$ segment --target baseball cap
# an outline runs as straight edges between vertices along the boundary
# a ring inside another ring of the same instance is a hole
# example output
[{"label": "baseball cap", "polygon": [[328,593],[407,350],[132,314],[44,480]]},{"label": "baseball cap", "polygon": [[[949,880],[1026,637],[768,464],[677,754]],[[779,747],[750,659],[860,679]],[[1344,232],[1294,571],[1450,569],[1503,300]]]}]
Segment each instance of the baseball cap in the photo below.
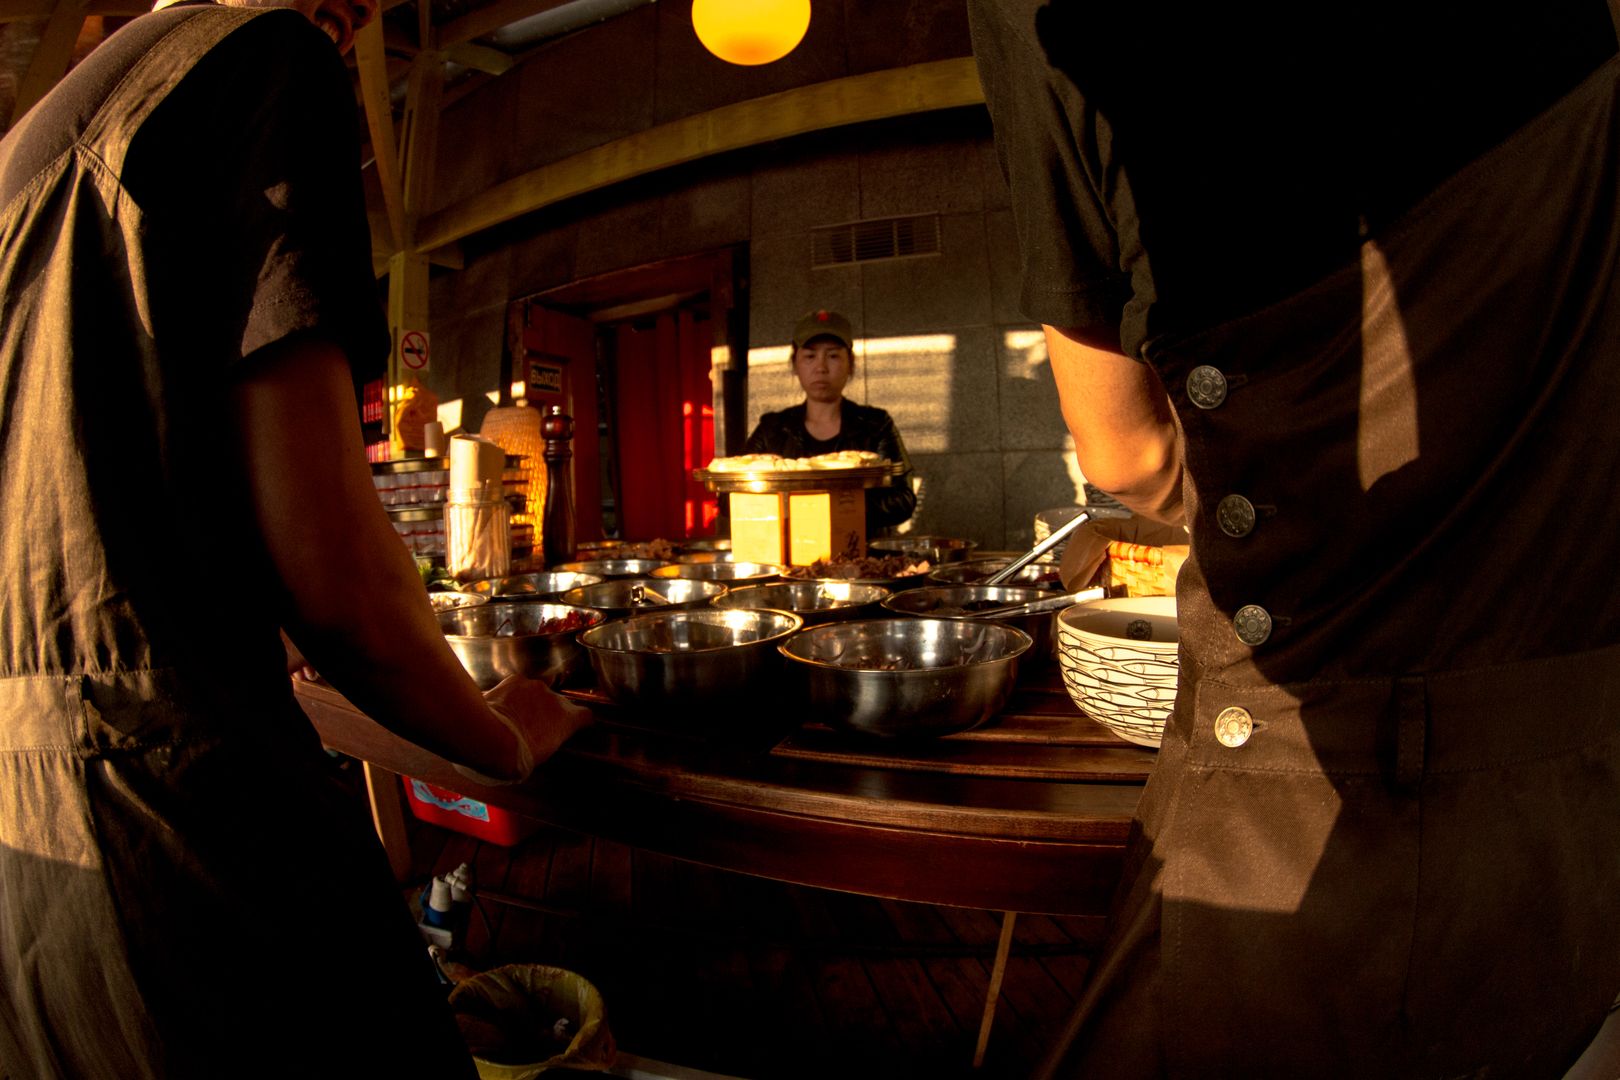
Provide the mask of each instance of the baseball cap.
[{"label": "baseball cap", "polygon": [[816,337],[827,336],[837,339],[847,348],[853,348],[853,334],[849,321],[839,313],[824,309],[820,309],[809,313],[799,320],[793,332],[793,347],[797,349]]}]

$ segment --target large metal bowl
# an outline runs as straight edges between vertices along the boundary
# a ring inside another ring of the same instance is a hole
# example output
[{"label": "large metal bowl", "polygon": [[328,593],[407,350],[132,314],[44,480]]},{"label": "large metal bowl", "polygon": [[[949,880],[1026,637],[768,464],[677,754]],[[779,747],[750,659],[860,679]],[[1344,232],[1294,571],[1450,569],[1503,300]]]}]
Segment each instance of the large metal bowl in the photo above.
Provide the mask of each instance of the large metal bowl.
[{"label": "large metal bowl", "polygon": [[602,579],[646,576],[658,569],[669,565],[666,561],[642,559],[621,559],[607,558],[558,564],[553,570],[595,575]]},{"label": "large metal bowl", "polygon": [[475,581],[463,587],[464,592],[486,597],[496,602],[540,601],[555,600],[567,591],[599,583],[606,579],[598,575],[566,571],[536,572]]},{"label": "large metal bowl", "polygon": [[733,552],[729,550],[684,552],[676,556],[675,561],[681,564],[702,564],[722,562],[729,563],[737,561]]},{"label": "large metal bowl", "polygon": [[675,563],[651,571],[649,576],[656,578],[682,578],[711,581],[720,581],[735,585],[764,583],[779,578],[785,568],[779,565],[750,562],[716,561],[718,562]]},{"label": "large metal bowl", "polygon": [[936,567],[945,564],[966,561],[977,547],[977,543],[971,540],[929,535],[887,537],[870,541],[867,546],[869,553],[875,556],[902,555],[926,559]]},{"label": "large metal bowl", "polygon": [[896,618],[825,624],[801,632],[780,648],[799,682],[804,716],[858,733],[892,738],[934,736],[976,728],[998,715],[1010,695],[1021,657],[1032,647],[1031,638],[1018,629],[993,622],[954,619]]},{"label": "large metal bowl", "polygon": [[610,618],[620,618],[631,615],[664,610],[674,610],[705,606],[726,594],[728,588],[722,583],[680,578],[648,578],[616,579],[569,591],[561,597],[563,603],[600,609]]},{"label": "large metal bowl", "polygon": [[[1027,586],[932,585],[895,594],[882,603],[882,607],[897,614],[927,617],[963,617],[985,608],[1031,602],[1052,597],[1049,589]],[[1057,655],[1054,626],[1058,614],[1053,611],[993,620],[999,623],[1016,627],[1031,637],[1033,645],[1024,663],[1031,667],[1053,661]]]},{"label": "large metal bowl", "polygon": [[800,616],[807,626],[831,621],[868,617],[876,613],[875,606],[891,595],[890,591],[880,586],[862,585],[836,580],[810,580],[806,581],[786,581],[736,588],[713,600],[712,606],[723,609],[773,609],[790,611]]},{"label": "large metal bowl", "polygon": [[[981,559],[940,567],[927,575],[934,584],[981,584],[992,575],[1010,565],[1013,559]],[[1062,584],[1059,575],[1059,565],[1054,562],[1040,561],[1023,567],[1009,580],[1001,584],[1017,586],[1033,586],[1045,589],[1062,589]]]},{"label": "large metal bowl", "polygon": [[428,594],[433,611],[438,612],[482,605],[490,602],[488,597],[460,591],[448,591],[433,591]]},{"label": "large metal bowl", "polygon": [[733,549],[731,539],[723,537],[700,538],[681,541],[678,546],[682,553],[688,554],[710,552],[729,552]]},{"label": "large metal bowl", "polygon": [[480,689],[488,690],[512,674],[521,674],[554,684],[570,676],[578,667],[584,654],[577,642],[578,628],[564,631],[539,632],[548,623],[579,613],[589,627],[601,623],[606,617],[598,610],[559,604],[526,602],[518,603],[493,603],[441,612],[437,616],[449,644]]},{"label": "large metal bowl", "polygon": [[768,610],[723,610],[709,608],[644,614],[605,623],[580,633],[580,644],[586,649],[600,688],[617,703],[645,707],[644,720],[673,727],[703,727],[751,713],[765,718],[779,710],[782,659],[776,646],[803,626],[802,619],[790,612]]}]

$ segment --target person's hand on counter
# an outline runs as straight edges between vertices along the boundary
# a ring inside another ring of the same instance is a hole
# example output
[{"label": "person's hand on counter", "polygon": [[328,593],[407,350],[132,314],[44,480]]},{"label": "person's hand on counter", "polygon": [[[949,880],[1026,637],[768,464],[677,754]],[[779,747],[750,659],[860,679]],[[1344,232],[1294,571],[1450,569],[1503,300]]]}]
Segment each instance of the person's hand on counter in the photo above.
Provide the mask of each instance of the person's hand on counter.
[{"label": "person's hand on counter", "polygon": [[482,784],[491,785],[520,782],[528,777],[536,767],[551,756],[576,732],[592,722],[595,716],[588,708],[565,698],[550,689],[544,682],[513,674],[485,693],[485,701],[493,712],[517,739],[519,759],[513,763],[515,774],[511,779],[498,779],[461,765],[455,765],[457,771]]}]

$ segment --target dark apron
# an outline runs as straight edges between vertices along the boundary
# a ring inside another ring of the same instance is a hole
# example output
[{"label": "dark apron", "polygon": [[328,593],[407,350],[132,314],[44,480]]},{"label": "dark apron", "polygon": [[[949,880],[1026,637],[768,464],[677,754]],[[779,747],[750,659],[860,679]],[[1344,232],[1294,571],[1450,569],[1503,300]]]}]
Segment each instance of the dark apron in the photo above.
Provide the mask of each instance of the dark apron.
[{"label": "dark apron", "polygon": [[1619,58],[1363,245],[1359,263],[1256,315],[1144,349],[1169,391],[1184,432],[1192,555],[1178,582],[1183,689],[1139,813],[1126,895],[1081,1016],[1081,1036],[1061,1072],[1110,1077],[1559,1077],[1580,1053],[1620,991],[1620,599],[1614,576],[1620,545],[1620,199]]},{"label": "dark apron", "polygon": [[254,593],[250,550],[225,550],[233,501],[222,487],[185,482],[222,443],[196,434],[227,407],[217,372],[187,367],[150,337],[145,252],[164,240],[118,183],[124,156],[142,123],[212,47],[259,14],[204,6],[185,16],[120,81],[75,148],[50,165],[0,213],[0,291],[8,312],[0,342],[0,636],[0,1077],[71,1077],[77,1080],[243,1076],[473,1076],[473,1071],[417,933],[359,801],[334,782],[329,761],[292,698],[269,596]]}]

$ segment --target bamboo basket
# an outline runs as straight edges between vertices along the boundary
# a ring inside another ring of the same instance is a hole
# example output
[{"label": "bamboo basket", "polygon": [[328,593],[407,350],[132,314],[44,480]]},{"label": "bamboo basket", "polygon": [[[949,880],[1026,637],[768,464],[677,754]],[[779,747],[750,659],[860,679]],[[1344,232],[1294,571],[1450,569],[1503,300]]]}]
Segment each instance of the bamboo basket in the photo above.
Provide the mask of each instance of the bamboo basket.
[{"label": "bamboo basket", "polygon": [[1099,570],[1098,584],[1113,588],[1123,587],[1125,595],[1133,597],[1174,596],[1176,579],[1189,554],[1189,547],[1180,545],[1158,546],[1115,540],[1108,543],[1107,556]]}]

